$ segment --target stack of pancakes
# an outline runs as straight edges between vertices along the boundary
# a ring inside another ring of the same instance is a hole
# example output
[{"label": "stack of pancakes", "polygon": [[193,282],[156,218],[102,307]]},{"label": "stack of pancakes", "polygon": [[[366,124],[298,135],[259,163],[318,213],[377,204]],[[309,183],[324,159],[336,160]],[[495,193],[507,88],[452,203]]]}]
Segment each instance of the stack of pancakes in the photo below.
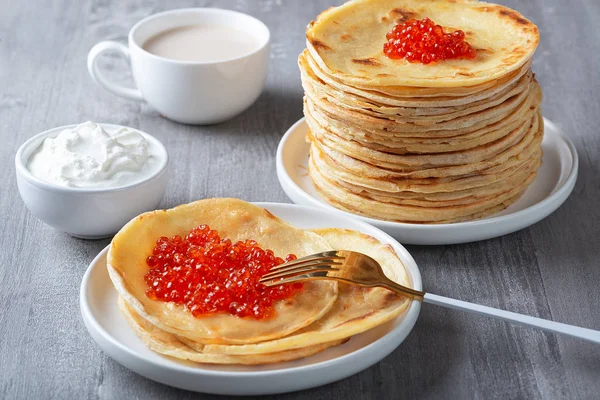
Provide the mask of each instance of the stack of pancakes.
[{"label": "stack of pancakes", "polygon": [[[416,223],[446,223],[480,218],[498,212],[517,200],[534,179],[542,158],[543,121],[540,112],[541,90],[531,70],[531,59],[539,41],[538,27],[515,11],[502,6],[474,1],[431,0],[424,2],[405,0],[356,0],[324,12],[308,26],[307,49],[299,56],[302,84],[305,91],[304,112],[309,129],[310,154],[309,173],[315,187],[324,200],[339,208],[356,214],[385,220]],[[467,40],[478,53],[475,59],[446,60],[426,65],[388,58],[382,53],[386,33],[400,22],[429,17],[448,32],[459,29],[465,32]]]}]

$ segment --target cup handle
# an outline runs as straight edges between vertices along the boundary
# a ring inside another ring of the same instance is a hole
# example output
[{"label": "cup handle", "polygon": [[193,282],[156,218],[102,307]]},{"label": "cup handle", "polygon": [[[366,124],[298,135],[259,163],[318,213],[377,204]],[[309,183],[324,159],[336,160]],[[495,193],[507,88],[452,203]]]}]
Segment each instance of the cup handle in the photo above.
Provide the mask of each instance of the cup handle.
[{"label": "cup handle", "polygon": [[107,90],[119,96],[133,100],[142,101],[143,97],[141,93],[138,89],[124,87],[111,82],[99,71],[97,63],[99,56],[106,51],[116,51],[130,60],[130,52],[127,47],[117,42],[111,41],[104,41],[96,44],[89,52],[87,60],[87,65],[89,73],[95,82]]}]

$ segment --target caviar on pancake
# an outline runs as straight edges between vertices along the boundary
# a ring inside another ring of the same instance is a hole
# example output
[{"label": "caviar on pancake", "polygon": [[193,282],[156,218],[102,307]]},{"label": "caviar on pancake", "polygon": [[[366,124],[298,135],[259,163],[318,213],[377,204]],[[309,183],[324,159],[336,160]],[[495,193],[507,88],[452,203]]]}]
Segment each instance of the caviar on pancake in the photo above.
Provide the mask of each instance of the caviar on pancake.
[{"label": "caviar on pancake", "polygon": [[233,243],[228,238],[222,239],[217,232],[205,224],[195,228],[184,238],[178,236],[158,238],[153,251],[146,261],[150,268],[144,278],[149,287],[145,293],[151,299],[185,305],[196,318],[217,313],[227,313],[240,317],[247,317],[260,320],[275,316],[275,302],[292,298],[297,293],[303,290],[304,284],[298,283],[268,287],[257,281],[274,266],[296,259],[296,255],[290,254],[284,259],[275,256],[272,250],[264,250],[253,240],[246,240]]},{"label": "caviar on pancake", "polygon": [[390,31],[386,35],[387,42],[384,43],[384,52],[388,58],[395,59],[405,59],[411,62],[418,62],[427,64],[448,59],[472,59],[476,57],[476,53],[469,43],[465,41],[465,33],[461,30],[457,30],[451,33],[445,33],[442,27],[435,24],[430,18],[425,18],[421,20],[411,19],[403,23],[397,25]]}]

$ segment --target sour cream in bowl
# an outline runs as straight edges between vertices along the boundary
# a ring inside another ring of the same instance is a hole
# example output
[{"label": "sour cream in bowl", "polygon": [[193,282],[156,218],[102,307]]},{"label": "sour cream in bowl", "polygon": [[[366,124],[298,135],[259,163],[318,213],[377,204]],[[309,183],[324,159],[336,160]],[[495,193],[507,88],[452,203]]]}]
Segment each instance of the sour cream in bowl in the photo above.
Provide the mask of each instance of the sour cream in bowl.
[{"label": "sour cream in bowl", "polygon": [[17,152],[15,160],[18,189],[25,204],[32,213],[46,224],[79,238],[94,239],[111,236],[132,218],[140,213],[157,208],[166,190],[168,158],[167,151],[157,139],[146,133],[132,128],[115,125],[87,122],[82,124],[55,128],[36,135],[23,144]]}]

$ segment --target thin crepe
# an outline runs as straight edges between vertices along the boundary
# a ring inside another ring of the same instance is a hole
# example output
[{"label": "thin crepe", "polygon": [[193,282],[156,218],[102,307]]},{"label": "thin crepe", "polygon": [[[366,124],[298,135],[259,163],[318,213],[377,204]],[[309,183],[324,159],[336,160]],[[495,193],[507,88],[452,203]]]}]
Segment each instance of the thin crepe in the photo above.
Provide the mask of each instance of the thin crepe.
[{"label": "thin crepe", "polygon": [[291,253],[301,257],[330,249],[328,243],[319,235],[293,227],[264,209],[238,199],[206,199],[183,205],[167,210],[158,210],[142,214],[131,221],[117,233],[112,242],[108,254],[108,267],[109,275],[116,289],[133,310],[154,325],[165,331],[190,339],[207,343],[252,343],[282,337],[298,330],[319,319],[330,310],[337,296],[337,283],[329,281],[307,282],[303,291],[290,299],[276,303],[276,317],[265,320],[241,318],[222,313],[196,318],[182,305],[149,299],[145,293],[147,286],[144,276],[148,270],[146,259],[153,249],[156,239],[162,236],[187,235],[194,227],[205,224],[218,231],[222,237],[233,241],[253,239],[263,248],[272,250],[276,256],[284,257]]}]

